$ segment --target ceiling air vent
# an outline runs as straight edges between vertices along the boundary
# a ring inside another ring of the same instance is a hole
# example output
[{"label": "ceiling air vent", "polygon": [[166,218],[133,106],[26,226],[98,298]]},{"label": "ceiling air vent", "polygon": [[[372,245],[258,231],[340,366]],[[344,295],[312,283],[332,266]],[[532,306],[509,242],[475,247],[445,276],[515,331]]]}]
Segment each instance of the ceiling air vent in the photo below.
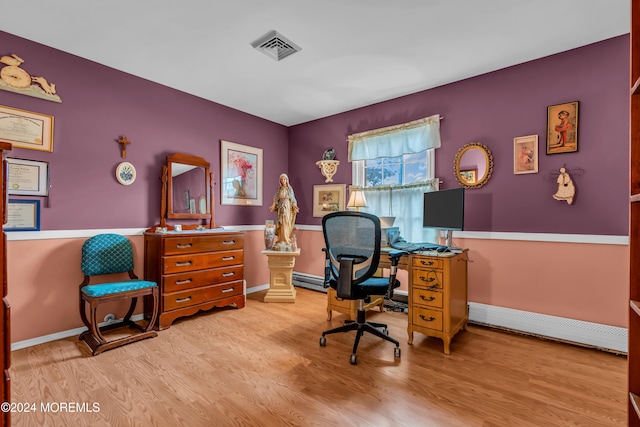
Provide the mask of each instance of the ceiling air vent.
[{"label": "ceiling air vent", "polygon": [[301,48],[277,32],[275,31],[271,31],[250,44],[254,47],[254,48],[264,53],[275,60],[279,61],[288,56],[301,50]]}]

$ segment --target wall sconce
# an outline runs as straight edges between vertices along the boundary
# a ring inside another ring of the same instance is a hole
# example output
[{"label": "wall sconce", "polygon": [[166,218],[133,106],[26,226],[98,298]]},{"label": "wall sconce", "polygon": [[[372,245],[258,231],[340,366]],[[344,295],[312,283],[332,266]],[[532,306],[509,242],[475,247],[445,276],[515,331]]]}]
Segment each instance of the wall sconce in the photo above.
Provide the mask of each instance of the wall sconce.
[{"label": "wall sconce", "polygon": [[347,205],[348,208],[355,208],[358,213],[360,207],[367,207],[366,200],[364,193],[361,188],[357,187],[352,187],[351,190],[350,198]]}]

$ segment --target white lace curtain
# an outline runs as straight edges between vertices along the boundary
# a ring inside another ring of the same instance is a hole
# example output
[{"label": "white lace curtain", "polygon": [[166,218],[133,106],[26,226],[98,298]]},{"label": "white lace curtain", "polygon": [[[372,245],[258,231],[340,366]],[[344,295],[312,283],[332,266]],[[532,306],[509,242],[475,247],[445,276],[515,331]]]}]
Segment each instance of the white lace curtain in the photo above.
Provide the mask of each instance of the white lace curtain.
[{"label": "white lace curtain", "polygon": [[348,161],[361,160],[368,160],[383,157],[396,157],[401,155],[421,152],[428,149],[439,148],[441,144],[440,137],[440,115],[434,115],[429,117],[402,124],[387,127],[354,134],[348,137]]}]

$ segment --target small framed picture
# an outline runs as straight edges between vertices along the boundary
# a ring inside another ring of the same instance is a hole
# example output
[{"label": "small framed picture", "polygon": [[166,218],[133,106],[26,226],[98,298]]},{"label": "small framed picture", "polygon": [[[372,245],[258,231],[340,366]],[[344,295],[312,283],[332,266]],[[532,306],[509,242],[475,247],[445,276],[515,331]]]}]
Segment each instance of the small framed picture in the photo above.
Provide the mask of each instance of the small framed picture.
[{"label": "small framed picture", "polygon": [[7,205],[7,221],[3,228],[4,231],[40,231],[40,200],[25,200],[9,199]]},{"label": "small framed picture", "polygon": [[546,154],[553,154],[574,152],[578,151],[578,101],[549,106],[548,108]]},{"label": "small framed picture", "polygon": [[538,135],[530,135],[528,136],[518,137],[514,138],[514,174],[521,174],[538,173]]},{"label": "small framed picture", "polygon": [[7,173],[8,177],[7,194],[12,195],[48,196],[49,166],[48,162],[36,161],[11,158],[7,158]]},{"label": "small framed picture", "polygon": [[313,217],[322,217],[331,212],[343,211],[345,208],[345,204],[346,184],[338,184],[334,185],[314,185],[313,190]]},{"label": "small framed picture", "polygon": [[464,180],[466,183],[471,184],[476,184],[477,182],[477,169],[467,169],[465,170],[460,170],[460,179]]}]

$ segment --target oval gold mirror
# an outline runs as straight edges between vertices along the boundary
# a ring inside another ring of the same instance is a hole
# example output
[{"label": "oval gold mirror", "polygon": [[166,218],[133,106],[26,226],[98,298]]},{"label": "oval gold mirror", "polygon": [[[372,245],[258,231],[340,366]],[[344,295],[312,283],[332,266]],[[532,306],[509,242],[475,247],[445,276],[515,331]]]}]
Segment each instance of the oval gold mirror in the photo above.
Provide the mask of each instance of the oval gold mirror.
[{"label": "oval gold mirror", "polygon": [[455,176],[460,185],[466,188],[479,188],[487,183],[493,171],[493,157],[488,147],[478,142],[472,142],[459,149],[455,157],[454,166]]}]

